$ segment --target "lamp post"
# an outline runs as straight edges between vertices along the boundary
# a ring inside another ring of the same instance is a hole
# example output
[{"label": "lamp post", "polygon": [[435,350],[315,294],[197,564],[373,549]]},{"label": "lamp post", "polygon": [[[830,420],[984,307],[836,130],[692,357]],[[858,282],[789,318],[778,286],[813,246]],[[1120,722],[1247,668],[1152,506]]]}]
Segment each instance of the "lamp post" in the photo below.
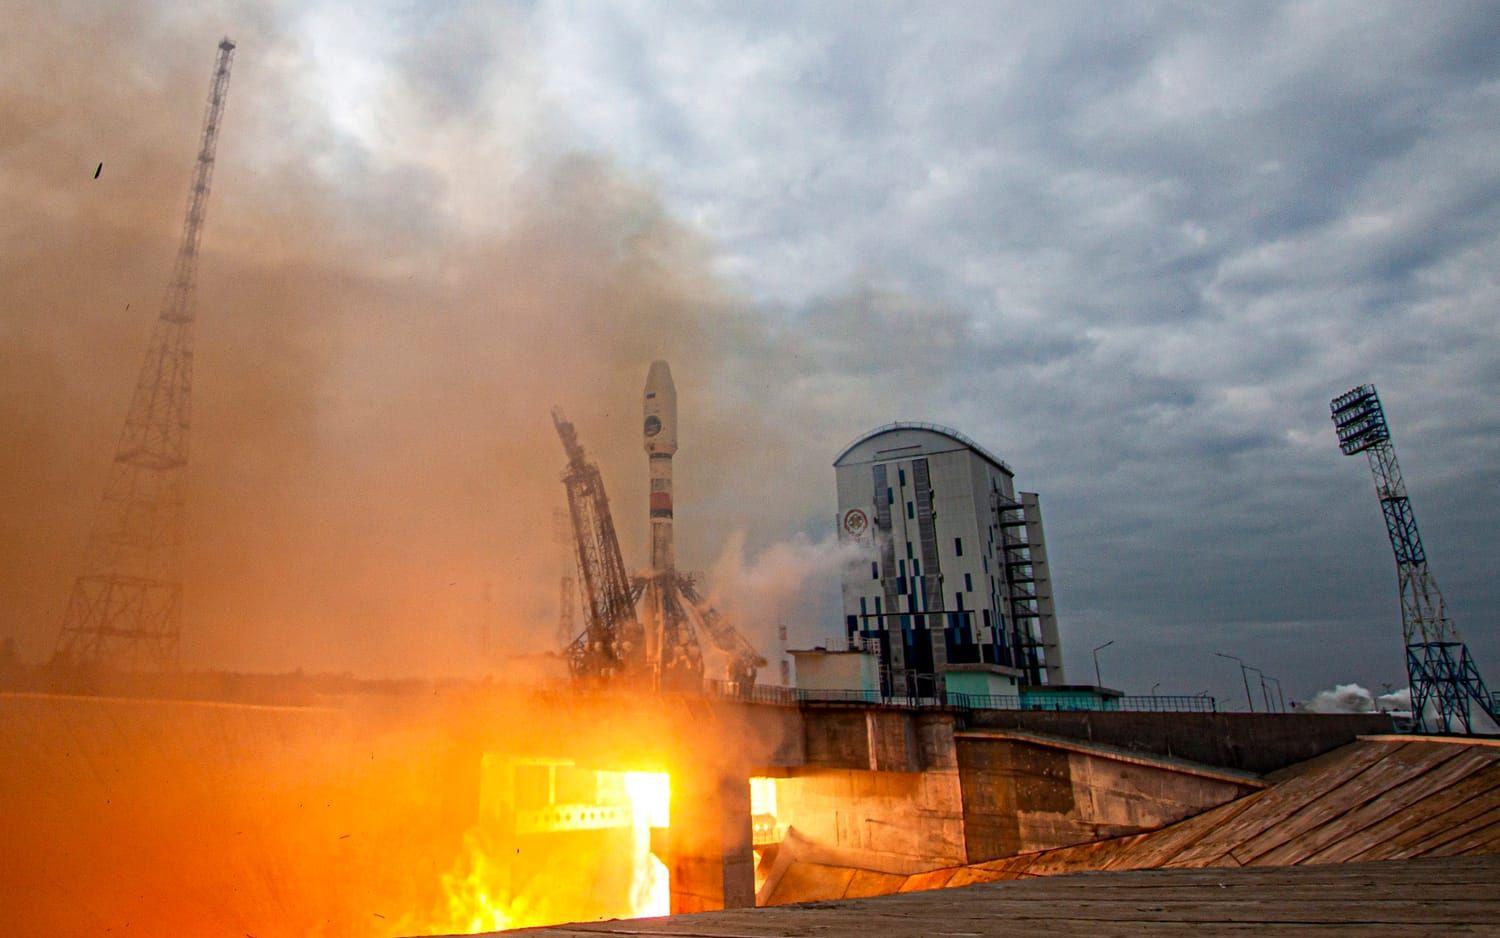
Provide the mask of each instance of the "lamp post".
[{"label": "lamp post", "polygon": [[1270,681],[1274,684],[1277,691],[1277,700],[1279,704],[1279,711],[1285,714],[1286,710],[1284,697],[1279,679],[1274,677],[1266,676],[1265,679]]},{"label": "lamp post", "polygon": [[1253,666],[1244,666],[1249,670],[1257,673],[1263,696],[1263,701],[1266,707],[1266,712],[1272,712],[1273,708],[1266,683],[1267,678],[1264,672],[1260,669]]},{"label": "lamp post", "polygon": [[1254,713],[1253,698],[1250,692],[1250,688],[1244,662],[1236,656],[1215,652],[1216,656],[1236,661],[1240,667],[1247,697],[1247,702],[1250,712]]},{"label": "lamp post", "polygon": [[1151,692],[1151,696],[1156,696],[1157,689],[1160,687],[1161,682],[1157,682],[1152,685]]},{"label": "lamp post", "polygon": [[1100,672],[1098,656],[1099,651],[1115,643],[1113,639],[1091,649],[1096,673],[1096,687],[1103,687]]}]

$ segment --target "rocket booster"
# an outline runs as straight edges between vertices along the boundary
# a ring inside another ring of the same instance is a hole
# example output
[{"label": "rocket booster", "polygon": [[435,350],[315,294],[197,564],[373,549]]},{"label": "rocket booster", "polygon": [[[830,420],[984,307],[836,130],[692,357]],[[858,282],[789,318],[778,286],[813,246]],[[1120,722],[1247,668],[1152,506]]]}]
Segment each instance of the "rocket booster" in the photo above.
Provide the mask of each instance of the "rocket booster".
[{"label": "rocket booster", "polygon": [[672,571],[675,565],[673,542],[672,461],[677,448],[677,421],[676,394],[669,366],[664,360],[651,363],[644,390],[643,403],[644,419],[643,432],[644,446],[649,458],[651,550],[652,570],[659,573]]}]

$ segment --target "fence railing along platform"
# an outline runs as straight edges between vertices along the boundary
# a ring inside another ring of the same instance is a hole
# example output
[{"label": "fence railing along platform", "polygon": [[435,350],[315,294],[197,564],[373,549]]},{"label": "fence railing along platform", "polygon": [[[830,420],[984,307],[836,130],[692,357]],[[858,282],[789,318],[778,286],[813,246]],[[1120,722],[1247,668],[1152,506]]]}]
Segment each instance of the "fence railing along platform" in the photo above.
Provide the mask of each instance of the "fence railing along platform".
[{"label": "fence railing along platform", "polygon": [[744,685],[714,680],[705,686],[709,696],[752,703],[788,706],[807,704],[859,704],[871,706],[918,707],[942,707],[970,710],[1010,710],[1100,712],[1218,712],[1215,698],[1205,695],[1125,695],[1117,697],[1090,697],[1071,694],[1039,692],[1022,695],[982,695],[950,694],[943,698],[928,696],[884,695],[875,690],[845,689],[814,689],[767,685]]}]

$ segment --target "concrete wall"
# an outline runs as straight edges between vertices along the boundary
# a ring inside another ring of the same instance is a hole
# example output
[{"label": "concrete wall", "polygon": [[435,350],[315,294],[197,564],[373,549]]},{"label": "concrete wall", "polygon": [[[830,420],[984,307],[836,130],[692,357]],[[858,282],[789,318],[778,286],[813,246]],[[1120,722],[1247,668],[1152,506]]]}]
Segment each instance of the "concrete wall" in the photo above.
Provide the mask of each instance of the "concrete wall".
[{"label": "concrete wall", "polygon": [[811,649],[789,651],[795,662],[795,686],[801,689],[818,690],[879,692],[878,664],[874,655],[870,652]]},{"label": "concrete wall", "polygon": [[1011,729],[1102,743],[1131,750],[1181,758],[1207,765],[1261,773],[1269,772],[1309,759],[1353,741],[1358,736],[1393,732],[1393,726],[1388,716],[1376,714],[1309,714],[1070,712],[1019,711],[975,711],[964,718],[968,727]]},{"label": "concrete wall", "polygon": [[1118,757],[1100,747],[1069,747],[1019,739],[989,738],[964,734],[955,739],[961,785],[966,849],[969,864],[1025,852],[1053,848],[1157,829],[1260,789],[1261,785],[1251,780],[1201,774],[1163,759]]},{"label": "concrete wall", "polygon": [[809,726],[818,741],[809,736],[809,766],[777,780],[778,821],[826,855],[866,869],[902,874],[936,867],[947,857],[966,857],[962,798],[951,714],[903,711],[849,710],[809,712]]}]

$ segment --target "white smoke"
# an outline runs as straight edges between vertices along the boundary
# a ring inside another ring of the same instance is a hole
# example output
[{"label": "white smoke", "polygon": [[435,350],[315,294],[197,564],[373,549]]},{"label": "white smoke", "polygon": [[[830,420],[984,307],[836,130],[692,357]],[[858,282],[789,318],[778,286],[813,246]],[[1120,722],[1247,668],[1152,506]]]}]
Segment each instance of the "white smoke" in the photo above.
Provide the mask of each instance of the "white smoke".
[{"label": "white smoke", "polygon": [[1411,712],[1411,691],[1409,687],[1402,690],[1380,695],[1375,700],[1376,709],[1382,712],[1407,713]]},{"label": "white smoke", "polygon": [[738,629],[769,660],[775,661],[779,651],[777,628],[785,624],[794,644],[827,631],[827,626],[838,623],[838,609],[823,607],[835,596],[844,566],[865,560],[869,545],[840,541],[833,534],[819,542],[800,534],[762,549],[751,558],[746,555],[744,532],[737,532],[729,538],[721,554],[707,573],[708,599],[722,613],[729,616]]},{"label": "white smoke", "polygon": [[1411,694],[1409,688],[1377,696],[1364,687],[1356,683],[1336,685],[1333,689],[1321,691],[1305,704],[1302,709],[1314,713],[1408,713],[1411,707]]}]

